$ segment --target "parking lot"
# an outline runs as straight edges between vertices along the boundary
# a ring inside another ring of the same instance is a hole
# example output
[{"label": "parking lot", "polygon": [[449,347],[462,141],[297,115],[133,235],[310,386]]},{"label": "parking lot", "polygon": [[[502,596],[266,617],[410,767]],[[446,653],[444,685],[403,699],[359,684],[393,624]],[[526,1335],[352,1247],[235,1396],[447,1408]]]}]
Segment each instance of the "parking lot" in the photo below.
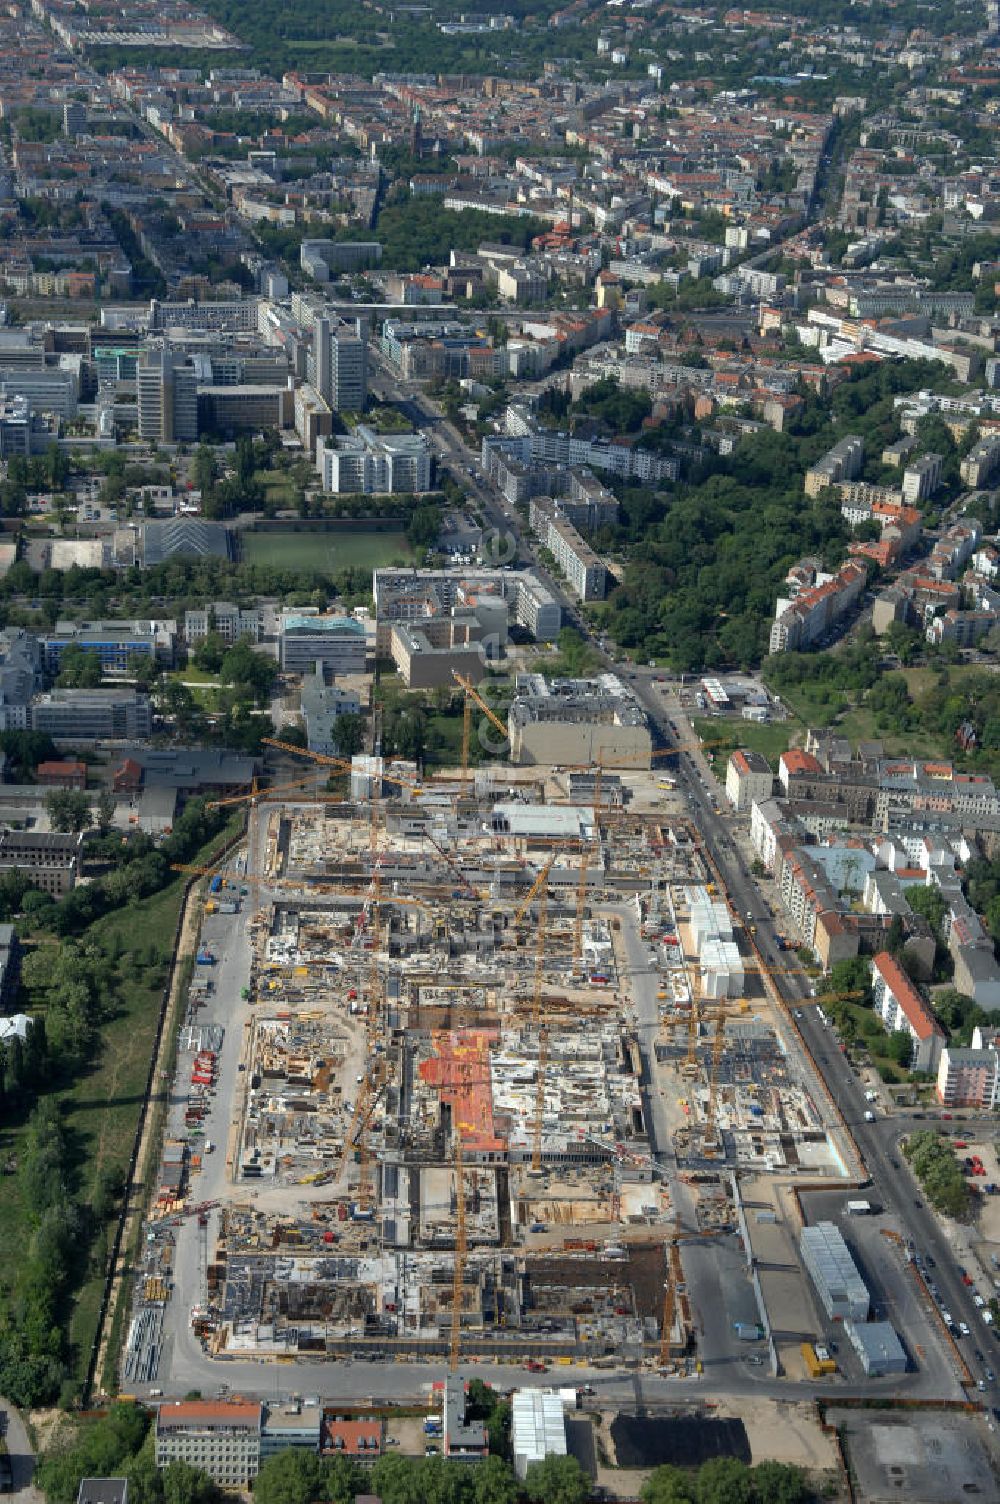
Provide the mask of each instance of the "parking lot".
[{"label": "parking lot", "polygon": [[[850,1215],[846,1209],[852,1193],[836,1192],[806,1192],[800,1199],[810,1224],[829,1220],[839,1228],[870,1291],[871,1319],[891,1322],[920,1378],[915,1388],[939,1394],[947,1393],[957,1383],[957,1369],[953,1349],[939,1317],[922,1294],[920,1284],[909,1267],[898,1220],[882,1211],[875,1201],[872,1215]],[[822,1339],[835,1345],[838,1364],[848,1379],[863,1379],[862,1367],[838,1323],[828,1321],[815,1298],[813,1303],[821,1323]],[[891,1385],[900,1381],[891,1378],[869,1382]]]}]

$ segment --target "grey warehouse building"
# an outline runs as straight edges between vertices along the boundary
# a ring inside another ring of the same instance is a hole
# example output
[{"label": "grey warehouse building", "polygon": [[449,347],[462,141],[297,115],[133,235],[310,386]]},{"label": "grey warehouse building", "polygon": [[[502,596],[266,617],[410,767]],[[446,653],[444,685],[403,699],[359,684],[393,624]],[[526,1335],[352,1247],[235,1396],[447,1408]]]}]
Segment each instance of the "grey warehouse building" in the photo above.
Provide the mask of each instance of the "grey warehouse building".
[{"label": "grey warehouse building", "polygon": [[849,1320],[844,1326],[844,1330],[857,1354],[866,1375],[872,1377],[901,1374],[907,1372],[908,1360],[894,1327],[888,1322],[855,1323]]},{"label": "grey warehouse building", "polygon": [[801,1258],[812,1279],[823,1308],[830,1319],[863,1323],[867,1321],[869,1310],[869,1293],[838,1228],[831,1222],[821,1222],[803,1229],[800,1239]]}]

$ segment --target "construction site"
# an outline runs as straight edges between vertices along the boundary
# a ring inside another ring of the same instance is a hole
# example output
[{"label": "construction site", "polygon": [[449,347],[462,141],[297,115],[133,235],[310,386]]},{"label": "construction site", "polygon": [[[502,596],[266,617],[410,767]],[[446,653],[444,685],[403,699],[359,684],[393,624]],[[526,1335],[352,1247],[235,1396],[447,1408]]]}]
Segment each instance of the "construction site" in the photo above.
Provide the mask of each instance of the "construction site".
[{"label": "construction site", "polygon": [[[247,843],[207,880],[201,942],[178,1051],[178,1080],[126,1357],[126,1376],[147,1382],[157,1376],[166,1306],[211,1357],[461,1359],[654,1365],[667,1372],[694,1371],[700,1326],[684,1273],[685,1245],[739,1234],[737,1171],[832,1178],[847,1174],[818,1103],[791,1063],[752,941],[728,906],[689,822],[658,809],[651,774],[533,768],[421,781],[415,768],[356,757],[344,793],[275,790],[249,799]],[[336,759],[312,758],[325,779]]]}]

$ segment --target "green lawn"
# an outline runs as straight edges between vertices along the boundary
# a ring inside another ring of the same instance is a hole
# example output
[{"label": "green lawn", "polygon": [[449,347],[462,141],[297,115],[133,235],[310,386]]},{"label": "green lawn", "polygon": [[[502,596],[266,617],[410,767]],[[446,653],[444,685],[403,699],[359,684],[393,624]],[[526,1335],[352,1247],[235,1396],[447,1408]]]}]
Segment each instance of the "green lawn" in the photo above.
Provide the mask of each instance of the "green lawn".
[{"label": "green lawn", "polygon": [[705,752],[711,761],[724,765],[731,751],[740,748],[761,752],[775,769],[779,757],[793,741],[801,740],[800,728],[793,721],[760,724],[732,718],[698,718],[693,721],[694,731],[705,743]]},{"label": "green lawn", "polygon": [[242,532],[242,556],[246,562],[268,564],[280,568],[321,571],[330,575],[351,567],[366,568],[383,567],[394,563],[411,564],[416,556],[402,531],[368,532],[338,532],[316,529],[299,530]]},{"label": "green lawn", "polygon": [[[848,692],[820,684],[813,686],[802,684],[782,692],[783,702],[802,727],[827,728],[844,737],[856,748],[859,741],[880,740],[889,756],[952,757],[952,751],[946,739],[914,731],[897,734],[879,729],[874,714],[866,705],[855,703]],[[933,671],[921,669],[905,670],[911,694],[921,694],[927,687],[926,675],[933,681]]]},{"label": "green lawn", "polygon": [[[183,894],[182,875],[167,888],[145,900],[97,920],[82,940],[91,937],[119,951],[118,1009],[102,1028],[102,1043],[90,1064],[74,1082],[57,1092],[77,1168],[76,1196],[86,1204],[102,1168],[127,1170],[136,1127],[143,1100],[172,941]],[[71,1374],[80,1383],[85,1378],[99,1313],[104,1277],[103,1265],[92,1256],[85,1277],[76,1292],[69,1328],[74,1353]],[[10,1283],[25,1247],[30,1218],[20,1175],[7,1175],[3,1181],[3,1214],[0,1218],[0,1266]],[[3,1159],[12,1153],[19,1158],[25,1130],[22,1123],[5,1129],[0,1137]],[[194,859],[203,862],[239,827],[236,819]],[[113,1237],[113,1221],[107,1228],[108,1245]]]}]

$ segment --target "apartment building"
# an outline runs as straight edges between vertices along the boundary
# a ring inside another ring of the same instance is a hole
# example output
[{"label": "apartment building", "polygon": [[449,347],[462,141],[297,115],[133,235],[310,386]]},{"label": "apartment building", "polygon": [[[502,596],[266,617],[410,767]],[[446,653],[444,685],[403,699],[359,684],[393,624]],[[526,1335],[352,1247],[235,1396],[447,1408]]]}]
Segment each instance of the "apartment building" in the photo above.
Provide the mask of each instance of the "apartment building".
[{"label": "apartment building", "polygon": [[862,436],[848,435],[832,447],[825,455],[806,471],[804,482],[805,494],[811,498],[818,496],[824,489],[841,481],[852,481],[860,474],[864,461],[864,442]]},{"label": "apartment building", "polygon": [[976,443],[960,463],[960,477],[963,484],[971,488],[980,488],[990,483],[1000,468],[1000,436],[994,435],[985,438]]},{"label": "apartment building", "polygon": [[909,505],[916,505],[933,495],[940,483],[943,460],[941,455],[933,453],[926,453],[916,460],[908,464],[903,472],[902,493],[904,501]]},{"label": "apartment building", "polygon": [[606,592],[607,571],[604,563],[563,513],[557,503],[547,498],[535,497],[530,506],[530,525],[542,544],[551,552],[559,570],[582,601],[602,600]]},{"label": "apartment building", "polygon": [[1000,1103],[1000,1052],[992,1048],[961,1048],[949,1046],[942,1050],[937,1075],[936,1092],[939,1103],[950,1108],[972,1108],[992,1110]]},{"label": "apartment building", "polygon": [[737,813],[747,813],[755,804],[770,800],[773,787],[773,774],[769,764],[762,754],[748,749],[740,749],[731,754],[727,765],[726,788],[727,797]]},{"label": "apartment building", "polygon": [[871,965],[874,1006],[888,1032],[906,1031],[913,1041],[912,1068],[925,1071],[937,1071],[945,1039],[944,1032],[912,982],[897,960],[888,951],[881,951],[873,957]]},{"label": "apartment building", "polygon": [[231,1489],[248,1488],[259,1469],[261,1453],[262,1405],[246,1401],[207,1401],[197,1400],[161,1404],[158,1410],[155,1429],[155,1461],[160,1469],[175,1461],[182,1461],[204,1470],[220,1486]]},{"label": "apartment building", "polygon": [[302,269],[317,281],[328,282],[332,273],[360,271],[380,265],[382,257],[382,247],[379,241],[367,241],[341,242],[328,239],[311,239],[302,241],[300,249],[300,262]]},{"label": "apartment building", "polygon": [[779,600],[777,608],[778,613],[771,629],[769,647],[771,653],[807,649],[821,637],[825,631],[852,607],[862,595],[867,579],[867,569],[858,561],[851,561],[841,567],[834,576],[825,578],[822,582],[800,592],[791,601]]}]

